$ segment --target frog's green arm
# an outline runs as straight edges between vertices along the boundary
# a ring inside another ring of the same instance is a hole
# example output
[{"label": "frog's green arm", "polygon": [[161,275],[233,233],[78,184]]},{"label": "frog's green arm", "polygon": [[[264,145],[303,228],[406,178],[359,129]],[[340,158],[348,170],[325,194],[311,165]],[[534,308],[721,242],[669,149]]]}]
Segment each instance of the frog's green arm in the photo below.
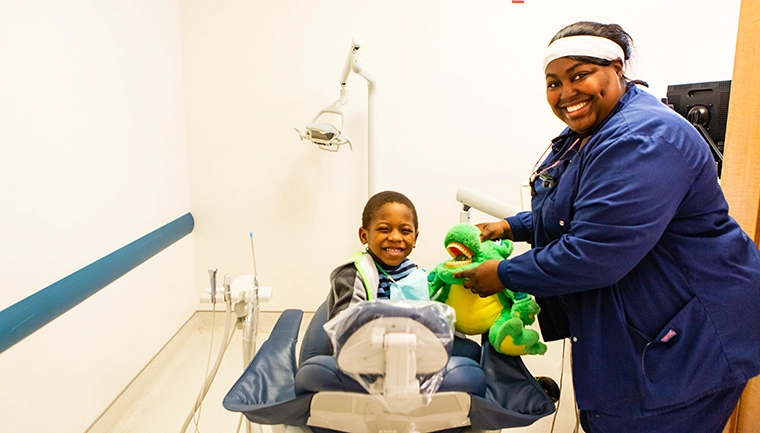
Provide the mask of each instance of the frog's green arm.
[{"label": "frog's green arm", "polygon": [[[443,285],[439,293],[435,298],[434,300],[441,302],[445,302],[447,299],[450,291],[451,285],[449,284],[443,284]],[[433,299],[432,296],[431,299]]]},{"label": "frog's green arm", "polygon": [[450,289],[450,285],[445,283],[442,279],[438,277],[437,273],[434,269],[428,276],[428,287],[430,299],[438,301],[443,302],[448,298],[448,294]]},{"label": "frog's green arm", "polygon": [[502,240],[502,242],[494,245],[499,254],[502,259],[508,258],[512,253],[514,249],[514,245],[512,241],[508,240]]},{"label": "frog's green arm", "polygon": [[504,290],[498,293],[497,294],[499,300],[502,305],[506,308],[512,307],[511,306],[513,302],[513,294],[510,290],[506,289],[504,289]]}]

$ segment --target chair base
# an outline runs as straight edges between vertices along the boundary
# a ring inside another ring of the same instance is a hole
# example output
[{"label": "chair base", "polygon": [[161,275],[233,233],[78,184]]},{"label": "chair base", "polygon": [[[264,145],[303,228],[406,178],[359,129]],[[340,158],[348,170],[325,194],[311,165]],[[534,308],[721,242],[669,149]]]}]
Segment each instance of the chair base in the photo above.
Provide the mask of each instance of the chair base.
[{"label": "chair base", "polygon": [[417,432],[421,433],[436,432],[453,428],[469,426],[470,398],[469,394],[458,392],[440,392],[427,397],[419,396],[406,399],[402,402],[394,401],[391,408],[382,396],[353,393],[324,391],[317,394],[312,399],[309,418],[306,425],[338,431],[357,433],[366,433],[379,432],[388,433]]}]

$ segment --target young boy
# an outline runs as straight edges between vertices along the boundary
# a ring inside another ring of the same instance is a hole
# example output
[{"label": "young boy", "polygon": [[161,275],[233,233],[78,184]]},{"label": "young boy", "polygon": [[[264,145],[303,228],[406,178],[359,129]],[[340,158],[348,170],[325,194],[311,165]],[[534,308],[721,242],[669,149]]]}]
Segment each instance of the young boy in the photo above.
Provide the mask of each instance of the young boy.
[{"label": "young boy", "polygon": [[330,275],[331,289],[327,299],[329,320],[340,312],[361,301],[380,299],[429,299],[426,272],[407,258],[415,246],[418,235],[418,219],[415,207],[407,197],[400,193],[392,191],[385,191],[376,194],[368,200],[362,214],[362,225],[358,232],[361,243],[367,245],[366,252],[358,252],[346,263],[335,269]]}]

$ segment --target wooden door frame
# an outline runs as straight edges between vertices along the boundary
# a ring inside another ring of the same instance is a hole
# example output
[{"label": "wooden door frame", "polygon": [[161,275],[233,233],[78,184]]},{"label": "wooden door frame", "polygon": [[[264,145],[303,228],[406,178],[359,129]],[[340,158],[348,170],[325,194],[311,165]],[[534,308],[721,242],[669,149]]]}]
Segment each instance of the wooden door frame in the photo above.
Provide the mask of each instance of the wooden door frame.
[{"label": "wooden door frame", "polygon": [[[724,161],[721,184],[728,203],[730,215],[737,220],[744,230],[754,241],[756,245],[760,245],[760,112],[757,108],[757,101],[760,101],[760,82],[757,78],[757,71],[760,71],[760,3],[756,0],[742,0],[740,12],[726,136]],[[760,423],[760,378],[756,377],[749,382],[738,405],[723,433],[750,433],[756,431]]]}]

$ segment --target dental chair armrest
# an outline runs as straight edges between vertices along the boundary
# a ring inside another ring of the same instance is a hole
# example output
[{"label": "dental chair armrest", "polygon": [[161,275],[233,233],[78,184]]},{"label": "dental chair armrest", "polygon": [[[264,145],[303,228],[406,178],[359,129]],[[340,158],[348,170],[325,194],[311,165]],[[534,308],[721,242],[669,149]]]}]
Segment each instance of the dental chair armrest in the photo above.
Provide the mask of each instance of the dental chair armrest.
[{"label": "dental chair armrest", "polygon": [[554,403],[528,370],[519,356],[510,356],[499,353],[490,345],[488,339],[484,339],[482,345],[481,364],[487,385],[487,389],[484,397],[473,396],[470,414],[472,429],[477,430],[496,430],[530,425],[540,418],[552,414],[556,409]]},{"label": "dental chair armrest", "polygon": [[452,356],[443,371],[443,378],[437,392],[463,392],[472,395],[483,397],[486,393],[487,385],[484,373],[479,364],[470,358],[457,356]]},{"label": "dental chair armrest", "polygon": [[226,409],[245,413],[254,409],[275,405],[295,398],[294,385],[294,379],[296,370],[295,355],[295,348],[303,312],[299,310],[286,310],[281,315],[270,335],[257,352],[245,371],[223,399],[223,405]]},{"label": "dental chair armrest", "polygon": [[[480,344],[466,337],[454,336],[453,347],[451,356],[457,356],[466,357],[471,359],[478,363],[480,362],[482,348]],[[486,341],[488,339],[487,334],[485,338]]]}]

